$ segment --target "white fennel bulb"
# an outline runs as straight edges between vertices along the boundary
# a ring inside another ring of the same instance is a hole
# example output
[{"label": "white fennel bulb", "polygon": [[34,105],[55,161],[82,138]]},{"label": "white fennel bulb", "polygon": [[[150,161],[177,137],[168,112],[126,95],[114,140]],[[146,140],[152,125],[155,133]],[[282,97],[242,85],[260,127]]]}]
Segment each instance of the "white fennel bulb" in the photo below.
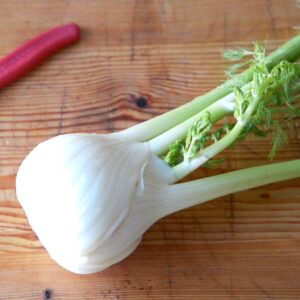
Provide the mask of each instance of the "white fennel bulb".
[{"label": "white fennel bulb", "polygon": [[135,195],[141,192],[143,186],[141,174],[150,154],[147,144],[128,142],[118,135],[70,134],[56,137],[38,145],[26,158],[19,169],[16,182],[18,199],[28,215],[30,224],[45,247],[54,259],[67,268],[75,272],[85,273],[96,268],[88,267],[90,257],[96,259],[100,253],[101,259],[97,261],[99,266],[97,270],[105,267],[110,263],[117,261],[133,250],[140,237],[113,245],[115,254],[108,244],[111,236],[117,231],[127,218],[132,206]]}]

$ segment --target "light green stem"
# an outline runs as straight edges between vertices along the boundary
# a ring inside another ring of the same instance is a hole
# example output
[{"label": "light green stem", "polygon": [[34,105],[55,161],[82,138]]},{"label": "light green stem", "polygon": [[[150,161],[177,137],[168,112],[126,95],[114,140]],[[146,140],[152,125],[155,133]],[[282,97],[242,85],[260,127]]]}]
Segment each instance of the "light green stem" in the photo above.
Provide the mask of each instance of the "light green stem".
[{"label": "light green stem", "polygon": [[170,187],[170,191],[168,191],[168,197],[162,201],[161,207],[162,211],[162,216],[164,216],[175,212],[222,196],[252,188],[268,184],[296,178],[300,176],[300,159],[290,161],[249,168],[228,173],[209,177],[184,183],[175,184]]},{"label": "light green stem", "polygon": [[208,111],[210,115],[210,120],[213,124],[217,122],[225,116],[234,112],[235,106],[235,101],[233,92],[225,97],[209,106],[208,108],[200,112],[178,125],[169,130],[154,138],[148,142],[151,152],[159,155],[163,153],[168,150],[169,145],[176,141],[178,139],[184,137],[187,133],[188,129]]},{"label": "light green stem", "polygon": [[[195,99],[188,103],[157,117],[129,128],[124,131],[128,138],[137,141],[147,141],[153,138],[180,123],[206,108],[213,103],[229,94],[231,89],[227,82],[223,84],[204,95],[196,97]],[[300,56],[300,34],[287,42],[268,56],[267,61],[268,67],[271,68],[283,60],[294,61]],[[251,81],[253,72],[251,67],[239,75],[244,82]]]}]

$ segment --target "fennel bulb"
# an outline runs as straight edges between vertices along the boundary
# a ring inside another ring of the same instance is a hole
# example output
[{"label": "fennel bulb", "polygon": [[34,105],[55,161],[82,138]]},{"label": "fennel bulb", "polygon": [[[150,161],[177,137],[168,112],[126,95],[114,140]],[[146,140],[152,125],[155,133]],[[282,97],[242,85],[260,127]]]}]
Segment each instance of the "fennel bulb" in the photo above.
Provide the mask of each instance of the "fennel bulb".
[{"label": "fennel bulb", "polygon": [[[276,98],[275,106],[286,107],[285,114],[292,118],[296,115],[297,110],[293,109],[294,96],[299,90],[300,67],[282,59],[294,60],[300,53],[298,36],[265,59],[263,47],[256,45],[252,67],[240,77],[231,79],[229,83],[202,97],[166,114],[118,133],[110,134],[85,134],[77,133],[58,136],[41,143],[29,153],[18,170],[16,184],[17,196],[26,213],[30,224],[44,246],[55,261],[66,269],[79,274],[88,274],[100,271],[125,258],[137,247],[145,231],[157,220],[178,210],[231,193],[269,183],[294,178],[300,176],[300,160],[291,161],[246,169],[184,183],[175,183],[194,170],[212,161],[218,153],[249,133],[264,135],[268,130],[278,128],[273,139],[272,155],[278,150],[284,135],[272,101]],[[214,131],[215,123],[227,116],[233,116],[235,123],[225,124]]]},{"label": "fennel bulb", "polygon": [[[95,260],[99,254],[97,250],[100,246],[102,253],[101,268],[105,267],[106,261],[113,264],[125,251],[129,251],[136,245],[138,236],[133,241],[129,239],[118,244],[109,245],[110,237],[127,218],[133,204],[134,194],[141,189],[141,172],[149,156],[149,150],[147,146],[141,143],[129,143],[125,140],[114,136],[89,134],[70,134],[56,137],[38,145],[28,156],[20,167],[17,178],[17,191],[20,202],[27,213],[30,224],[43,244],[54,259],[71,271],[87,273],[91,271],[96,271],[95,267],[87,267],[90,259]],[[117,248],[120,253],[116,253]],[[83,262],[84,267],[80,267]]]}]

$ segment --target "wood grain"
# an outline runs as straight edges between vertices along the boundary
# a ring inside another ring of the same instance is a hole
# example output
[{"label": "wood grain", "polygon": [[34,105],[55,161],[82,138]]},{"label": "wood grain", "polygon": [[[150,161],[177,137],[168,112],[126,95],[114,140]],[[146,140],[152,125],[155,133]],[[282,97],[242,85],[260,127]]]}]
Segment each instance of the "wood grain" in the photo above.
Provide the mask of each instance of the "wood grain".
[{"label": "wood grain", "polygon": [[[166,0],[70,1],[36,1],[0,0],[0,56],[3,56],[25,40],[60,23],[77,22],[82,28],[82,42],[58,53],[27,76],[0,93],[0,300],[51,299],[272,299],[300,299],[300,180],[292,180],[230,195],[177,213],[163,219],[147,231],[139,248],[126,260],[101,273],[89,276],[78,276],[63,270],[50,259],[31,230],[23,211],[17,201],[15,193],[15,176],[19,165],[28,152],[38,143],[57,134],[72,132],[112,132],[125,128],[171,109],[216,86],[225,79],[223,72],[227,65],[220,55],[222,48],[233,46],[251,47],[253,40],[266,40],[270,51],[297,33],[292,28],[300,23],[300,11],[296,9],[293,1],[277,0],[228,0],[224,1],[212,0]],[[271,141],[251,138],[226,152],[227,162],[216,170],[194,172],[190,178],[195,178],[265,163]],[[294,122],[289,146],[277,156],[276,161],[300,158],[300,119]],[[146,99],[144,108],[137,105],[140,98]]]}]

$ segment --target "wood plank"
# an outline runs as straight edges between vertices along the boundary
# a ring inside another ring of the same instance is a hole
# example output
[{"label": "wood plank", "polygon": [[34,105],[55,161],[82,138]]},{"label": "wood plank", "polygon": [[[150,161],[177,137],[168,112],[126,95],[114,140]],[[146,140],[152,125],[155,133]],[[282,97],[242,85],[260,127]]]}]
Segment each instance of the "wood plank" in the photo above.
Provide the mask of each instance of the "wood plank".
[{"label": "wood plank", "polygon": [[[228,65],[220,55],[222,48],[236,46],[251,47],[253,40],[267,40],[269,52],[297,33],[292,27],[299,25],[300,11],[295,8],[294,1],[277,0],[227,1],[210,0],[170,1],[161,0],[75,1],[36,1],[0,0],[0,56],[3,56],[25,40],[59,23],[76,22],[82,27],[82,42],[58,53],[21,80],[0,92],[0,300],[19,299],[197,299],[300,299],[300,180],[296,179],[230,195],[174,214],[153,225],[146,233],[140,246],[129,258],[102,273],[86,276],[74,275],[57,266],[49,257],[32,231],[15,195],[15,176],[22,159],[38,143],[57,134],[73,132],[112,132],[125,128],[174,108],[213,88],[225,79],[224,70]],[[271,140],[250,138],[224,153],[228,160],[216,170],[202,170],[190,175],[191,179],[266,163]],[[300,119],[295,122],[289,145],[277,156],[276,161],[300,158]],[[142,96],[146,101],[145,107],[138,107],[138,101]]]}]

